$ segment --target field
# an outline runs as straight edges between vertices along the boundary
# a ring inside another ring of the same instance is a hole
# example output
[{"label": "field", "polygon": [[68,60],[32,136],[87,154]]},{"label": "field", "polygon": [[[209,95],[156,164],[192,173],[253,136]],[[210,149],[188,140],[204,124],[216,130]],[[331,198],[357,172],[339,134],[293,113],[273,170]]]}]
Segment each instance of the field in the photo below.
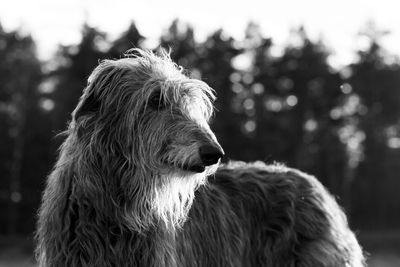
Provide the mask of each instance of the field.
[{"label": "field", "polygon": [[[368,267],[400,267],[400,230],[395,231],[368,231],[358,235],[361,243],[369,255],[368,258]],[[36,266],[33,257],[33,243],[31,238],[21,238],[23,237],[16,238],[0,237],[0,267],[32,267]]]}]

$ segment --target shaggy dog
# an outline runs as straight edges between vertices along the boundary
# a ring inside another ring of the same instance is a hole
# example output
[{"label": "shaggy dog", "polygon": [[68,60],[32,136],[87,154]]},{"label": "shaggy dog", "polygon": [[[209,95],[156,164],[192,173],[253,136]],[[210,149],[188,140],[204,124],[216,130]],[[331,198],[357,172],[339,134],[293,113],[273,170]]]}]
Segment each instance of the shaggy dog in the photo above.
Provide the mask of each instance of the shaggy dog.
[{"label": "shaggy dog", "polygon": [[269,166],[259,162],[250,164],[235,162],[222,166],[217,170],[223,151],[208,124],[213,111],[213,90],[203,82],[186,77],[165,52],[159,55],[136,49],[131,55],[119,60],[104,60],[92,73],[78,105],[74,111],[58,161],[48,179],[38,220],[36,253],[39,266],[269,266],[364,266],[362,251],[347,223],[345,215],[332,197],[314,177],[279,165]]}]

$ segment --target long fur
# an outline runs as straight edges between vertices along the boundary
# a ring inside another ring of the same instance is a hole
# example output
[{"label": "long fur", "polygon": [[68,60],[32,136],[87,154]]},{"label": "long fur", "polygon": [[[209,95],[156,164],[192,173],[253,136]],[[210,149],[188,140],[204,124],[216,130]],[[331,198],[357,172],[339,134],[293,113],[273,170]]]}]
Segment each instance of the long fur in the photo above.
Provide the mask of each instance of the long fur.
[{"label": "long fur", "polygon": [[268,166],[262,163],[247,164],[236,162],[221,166],[217,171],[218,164],[205,164],[200,152],[202,147],[211,146],[222,151],[208,124],[213,111],[214,91],[203,82],[189,78],[174,64],[166,53],[157,54],[135,49],[122,60],[104,60],[92,73],[66,132],[67,137],[60,150],[60,156],[48,180],[38,218],[36,255],[40,266],[272,266],[363,266],[364,260],[360,246],[348,226],[345,215],[335,201],[314,177],[283,166]]}]

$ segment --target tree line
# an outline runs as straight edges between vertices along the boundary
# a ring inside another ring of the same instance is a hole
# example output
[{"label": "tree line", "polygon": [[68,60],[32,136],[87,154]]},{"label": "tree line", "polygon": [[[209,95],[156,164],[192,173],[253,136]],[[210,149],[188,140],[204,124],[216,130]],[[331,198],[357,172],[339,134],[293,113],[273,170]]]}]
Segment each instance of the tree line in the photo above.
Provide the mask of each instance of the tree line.
[{"label": "tree line", "polygon": [[[188,75],[202,79],[215,89],[218,98],[215,104],[217,111],[212,121],[212,126],[229,159],[249,161],[260,160],[267,162],[278,161],[316,175],[346,209],[353,227],[361,229],[396,227],[400,222],[400,195],[397,191],[400,186],[400,62],[398,58],[386,52],[380,43],[385,33],[370,26],[363,34],[370,41],[367,48],[356,52],[356,61],[337,70],[329,64],[331,53],[322,40],[314,41],[309,38],[304,28],[300,27],[291,33],[297,42],[287,44],[280,54],[274,53],[275,46],[272,38],[265,37],[255,23],[248,23],[243,40],[235,40],[220,29],[210,34],[205,41],[200,42],[195,39],[195,29],[175,19],[159,40],[159,46],[171,49],[173,59],[187,70]],[[144,47],[146,39],[133,22],[116,40],[109,40],[107,34],[87,24],[83,24],[81,41],[77,44],[59,47],[51,61],[43,62],[37,57],[35,41],[17,30],[7,31],[0,26],[0,118],[0,208],[5,215],[0,217],[0,234],[30,233],[34,228],[37,209],[46,177],[55,161],[57,149],[64,138],[58,135],[64,130],[90,73],[102,58],[121,58],[125,51],[133,47]]]}]

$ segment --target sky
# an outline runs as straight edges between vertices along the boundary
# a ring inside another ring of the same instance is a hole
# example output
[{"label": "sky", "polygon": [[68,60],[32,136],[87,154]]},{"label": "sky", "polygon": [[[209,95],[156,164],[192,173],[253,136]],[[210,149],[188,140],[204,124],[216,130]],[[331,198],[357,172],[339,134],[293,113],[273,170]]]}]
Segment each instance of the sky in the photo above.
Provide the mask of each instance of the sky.
[{"label": "sky", "polygon": [[128,28],[129,24],[134,21],[139,30],[148,40],[148,48],[154,48],[160,35],[164,32],[175,18],[191,24],[195,30],[196,38],[201,41],[214,31],[221,28],[229,35],[237,39],[243,38],[245,28],[250,20],[259,24],[265,37],[271,37],[278,48],[284,46],[289,40],[289,32],[300,25],[304,26],[310,38],[316,40],[321,38],[333,53],[330,59],[333,65],[346,64],[354,60],[354,51],[366,45],[365,38],[359,35],[360,30],[365,29],[368,21],[373,21],[379,29],[390,31],[390,34],[382,38],[382,44],[391,53],[400,55],[400,1],[396,0],[300,0],[247,0],[243,1],[207,0],[196,1],[186,0],[171,0],[167,1],[145,0],[117,0],[111,1],[97,0],[0,0],[0,24],[7,30],[19,29],[24,33],[30,33],[38,44],[38,52],[40,57],[45,60],[49,59],[55,51],[58,44],[68,45],[78,43],[80,39],[80,31],[84,22],[107,33],[111,40],[117,37]]}]

